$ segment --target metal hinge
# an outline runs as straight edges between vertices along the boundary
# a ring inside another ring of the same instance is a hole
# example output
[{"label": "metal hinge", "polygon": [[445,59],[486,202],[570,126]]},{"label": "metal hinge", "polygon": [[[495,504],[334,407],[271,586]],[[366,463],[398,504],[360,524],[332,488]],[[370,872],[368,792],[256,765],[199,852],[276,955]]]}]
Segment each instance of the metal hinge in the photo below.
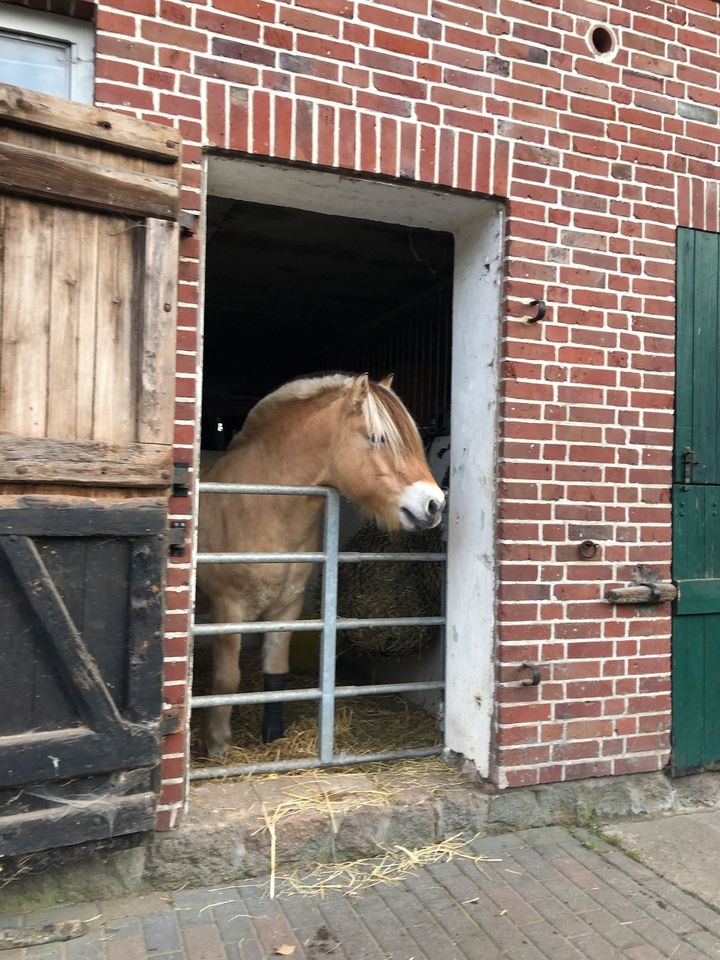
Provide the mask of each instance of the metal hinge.
[{"label": "metal hinge", "polygon": [[184,557],[185,553],[186,521],[171,521],[168,533],[168,541],[169,555],[172,557]]},{"label": "metal hinge", "polygon": [[189,464],[182,462],[175,462],[173,465],[172,497],[185,497],[189,496]]},{"label": "metal hinge", "polygon": [[683,485],[689,485],[692,483],[694,466],[698,465],[699,461],[694,458],[694,452],[691,448],[686,447],[682,455],[682,481]]},{"label": "metal hinge", "polygon": [[179,224],[182,236],[192,236],[196,234],[198,229],[199,217],[197,214],[193,214],[186,211],[182,211],[179,216]]}]

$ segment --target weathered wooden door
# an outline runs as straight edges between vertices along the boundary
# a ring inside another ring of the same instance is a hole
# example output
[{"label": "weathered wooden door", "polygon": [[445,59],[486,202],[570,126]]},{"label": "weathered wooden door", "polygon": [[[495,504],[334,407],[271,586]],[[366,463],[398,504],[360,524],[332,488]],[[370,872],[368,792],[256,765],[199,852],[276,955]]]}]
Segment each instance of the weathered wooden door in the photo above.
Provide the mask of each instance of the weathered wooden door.
[{"label": "weathered wooden door", "polygon": [[676,775],[720,766],[720,425],[720,234],[684,229],[678,231],[676,369],[676,419],[673,488],[673,575],[680,589],[673,616],[672,693],[673,700],[672,767]]},{"label": "weathered wooden door", "polygon": [[151,829],[161,740],[163,604],[168,491],[171,481],[180,147],[174,131],[105,111],[0,85],[0,855],[9,855]]}]

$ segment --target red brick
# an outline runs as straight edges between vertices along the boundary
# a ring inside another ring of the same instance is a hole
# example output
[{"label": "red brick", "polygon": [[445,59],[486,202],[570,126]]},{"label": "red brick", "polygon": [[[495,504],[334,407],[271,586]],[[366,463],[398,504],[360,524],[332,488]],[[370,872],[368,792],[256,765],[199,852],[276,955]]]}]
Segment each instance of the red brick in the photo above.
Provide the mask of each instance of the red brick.
[{"label": "red brick", "polygon": [[167,46],[171,46],[194,51],[205,51],[207,47],[207,39],[205,35],[196,31],[179,27],[170,26],[167,24],[145,19],[141,26],[141,34],[143,38]]}]

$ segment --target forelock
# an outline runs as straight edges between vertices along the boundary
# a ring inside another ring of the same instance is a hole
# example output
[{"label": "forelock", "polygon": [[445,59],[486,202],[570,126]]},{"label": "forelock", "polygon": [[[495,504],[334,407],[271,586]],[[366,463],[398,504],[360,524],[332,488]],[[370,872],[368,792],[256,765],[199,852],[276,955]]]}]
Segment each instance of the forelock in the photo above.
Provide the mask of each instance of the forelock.
[{"label": "forelock", "polygon": [[363,406],[366,427],[369,435],[383,438],[386,446],[393,458],[398,459],[409,454],[415,456],[423,456],[422,442],[417,428],[409,412],[400,399],[390,390],[379,384],[371,382]]}]

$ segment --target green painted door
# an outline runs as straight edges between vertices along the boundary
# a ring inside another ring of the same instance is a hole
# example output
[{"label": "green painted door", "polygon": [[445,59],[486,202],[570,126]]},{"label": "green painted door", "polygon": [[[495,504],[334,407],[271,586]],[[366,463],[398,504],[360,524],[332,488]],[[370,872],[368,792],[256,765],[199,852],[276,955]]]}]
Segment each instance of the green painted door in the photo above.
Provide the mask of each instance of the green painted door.
[{"label": "green painted door", "polygon": [[673,613],[672,689],[673,704],[672,773],[683,774],[720,766],[720,303],[718,287],[720,276],[720,234],[679,229],[677,262],[676,417],[673,475],[673,575],[681,591]]}]

